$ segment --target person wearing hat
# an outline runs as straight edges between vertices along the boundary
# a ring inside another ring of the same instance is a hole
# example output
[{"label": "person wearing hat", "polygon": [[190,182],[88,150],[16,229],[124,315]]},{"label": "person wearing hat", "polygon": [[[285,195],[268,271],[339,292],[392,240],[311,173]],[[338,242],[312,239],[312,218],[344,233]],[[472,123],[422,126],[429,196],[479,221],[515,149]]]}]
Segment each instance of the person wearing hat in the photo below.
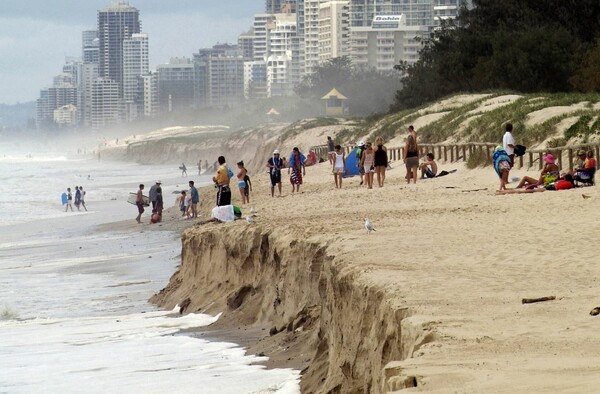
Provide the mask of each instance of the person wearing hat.
[{"label": "person wearing hat", "polygon": [[150,188],[149,193],[149,198],[151,202],[154,213],[156,210],[157,198],[158,194],[157,191],[158,189],[161,185],[161,181],[157,180],[154,185]]},{"label": "person wearing hat", "polygon": [[271,194],[274,198],[274,192],[276,184],[278,186],[279,196],[281,196],[282,189],[281,182],[281,170],[283,167],[283,162],[280,156],[280,150],[275,149],[271,158],[267,162],[267,167],[269,168],[269,172],[271,181]]},{"label": "person wearing hat", "polygon": [[533,188],[539,186],[545,186],[558,180],[560,176],[560,171],[559,167],[555,163],[555,158],[551,153],[547,153],[544,157],[545,165],[541,172],[539,179],[535,179],[531,177],[525,176],[520,182],[517,188],[521,188],[527,186]]}]

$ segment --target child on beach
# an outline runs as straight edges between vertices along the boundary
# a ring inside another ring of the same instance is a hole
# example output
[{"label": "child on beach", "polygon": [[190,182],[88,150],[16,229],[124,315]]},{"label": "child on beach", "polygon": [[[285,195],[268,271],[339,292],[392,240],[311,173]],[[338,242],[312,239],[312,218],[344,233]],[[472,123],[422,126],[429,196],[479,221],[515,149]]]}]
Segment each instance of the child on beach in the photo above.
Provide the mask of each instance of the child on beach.
[{"label": "child on beach", "polygon": [[342,182],[343,176],[347,170],[345,169],[346,163],[345,156],[341,149],[341,146],[339,145],[335,145],[333,154],[334,158],[333,163],[333,172],[335,184],[336,188],[342,188]]},{"label": "child on beach", "polygon": [[67,188],[67,202],[65,212],[67,212],[69,208],[70,208],[73,213],[73,210],[72,203],[73,197],[70,188]]},{"label": "child on beach", "polygon": [[241,161],[237,163],[237,164],[239,171],[237,175],[238,181],[238,188],[240,192],[240,194],[242,198],[242,204],[244,204],[249,201],[246,194],[246,190],[247,184],[245,180],[245,178],[247,174],[247,170],[245,169],[243,161]]},{"label": "child on beach", "polygon": [[136,205],[138,209],[138,215],[136,218],[137,223],[140,224],[141,222],[141,216],[144,211],[143,197],[143,193],[144,185],[140,183],[139,188],[139,189],[136,195]]},{"label": "child on beach", "polygon": [[75,186],[75,196],[74,203],[78,210],[79,211],[80,211],[81,197],[81,193],[78,186]]},{"label": "child on beach", "polygon": [[187,192],[184,190],[182,190],[180,195],[176,200],[176,206],[178,206],[182,215],[181,214],[182,217],[186,216],[186,207],[185,203]]}]

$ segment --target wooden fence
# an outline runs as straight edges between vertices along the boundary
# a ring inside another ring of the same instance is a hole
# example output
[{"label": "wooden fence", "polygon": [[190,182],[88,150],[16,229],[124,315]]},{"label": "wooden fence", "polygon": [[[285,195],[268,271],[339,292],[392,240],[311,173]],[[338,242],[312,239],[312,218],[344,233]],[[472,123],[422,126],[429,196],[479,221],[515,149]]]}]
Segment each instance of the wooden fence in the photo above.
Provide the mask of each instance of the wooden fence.
[{"label": "wooden fence", "polygon": [[[420,157],[425,156],[429,152],[433,153],[437,161],[449,163],[462,161],[466,162],[472,155],[476,154],[481,157],[485,157],[486,163],[491,164],[494,150],[498,144],[486,143],[464,143],[460,144],[419,144]],[[528,150],[524,156],[516,158],[515,166],[519,168],[526,167],[528,170],[536,166],[538,170],[542,169],[544,164],[543,159],[544,154],[551,153],[555,156],[557,164],[561,170],[566,169],[572,170],[577,151],[581,149],[594,151],[595,158],[600,157],[600,143],[588,144],[553,148]],[[392,161],[397,161],[402,160],[404,153],[404,147],[393,147],[388,149],[388,158]],[[317,157],[326,161],[328,160],[328,149],[326,145],[312,146],[310,149],[315,151]],[[348,145],[343,148],[347,155],[356,147],[352,145]]]}]

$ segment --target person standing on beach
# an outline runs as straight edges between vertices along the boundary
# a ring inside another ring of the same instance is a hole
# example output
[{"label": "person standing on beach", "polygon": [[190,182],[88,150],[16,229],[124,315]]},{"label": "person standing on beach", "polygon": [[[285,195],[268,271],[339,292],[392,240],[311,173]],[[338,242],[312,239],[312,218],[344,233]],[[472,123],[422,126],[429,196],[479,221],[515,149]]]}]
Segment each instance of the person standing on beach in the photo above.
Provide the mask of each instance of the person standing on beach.
[{"label": "person standing on beach", "polygon": [[73,213],[73,210],[72,203],[73,197],[70,188],[67,188],[67,201],[66,208],[65,212],[67,212],[69,208],[70,208]]},{"label": "person standing on beach", "polygon": [[161,222],[162,220],[162,212],[164,207],[163,203],[162,188],[158,187],[156,192],[157,192],[156,208],[153,211],[153,216],[152,214],[151,219],[150,224]]},{"label": "person standing on beach", "polygon": [[238,187],[242,200],[242,204],[246,204],[247,202],[250,203],[247,200],[246,190],[247,184],[245,180],[245,178],[247,174],[247,170],[245,169],[243,161],[241,161],[237,163],[237,164],[239,171],[237,175],[238,181]]},{"label": "person standing on beach", "polygon": [[290,177],[290,181],[292,185],[292,193],[299,192],[299,188],[303,181],[302,176],[305,176],[305,168],[304,163],[306,159],[304,155],[298,150],[300,148],[294,147],[291,155],[289,159],[288,168],[288,174],[291,173]]},{"label": "person standing on beach", "polygon": [[363,152],[361,157],[360,164],[363,169],[365,176],[365,180],[368,188],[372,189],[373,184],[374,162],[374,151],[372,147],[372,143],[367,141],[366,148]]},{"label": "person standing on beach", "polygon": [[152,186],[149,191],[149,198],[152,204],[153,211],[153,213],[156,207],[157,194],[157,190],[161,185],[161,181],[159,180],[157,180],[155,184],[155,185]]},{"label": "person standing on beach", "polygon": [[417,173],[419,166],[419,156],[418,146],[415,137],[409,133],[405,146],[404,151],[404,162],[407,170],[406,177],[407,184],[410,184],[411,177],[416,185],[417,180]]},{"label": "person standing on beach", "polygon": [[329,136],[327,138],[328,155],[330,164],[333,165],[334,163],[334,157],[335,143],[333,139]]},{"label": "person standing on beach", "polygon": [[363,152],[366,150],[365,142],[361,140],[361,141],[358,142],[358,145],[356,149],[355,157],[357,158],[356,163],[359,172],[360,178],[360,185],[363,185],[364,181],[364,177],[365,173],[362,164],[361,164]]},{"label": "person standing on beach", "polygon": [[197,189],[194,185],[194,181],[189,181],[190,194],[191,200],[191,218],[193,219],[198,217],[197,212],[197,205],[199,202],[199,194]]},{"label": "person standing on beach", "polygon": [[335,158],[333,166],[333,172],[335,184],[336,188],[342,188],[342,182],[343,176],[346,171],[346,167],[345,169],[346,163],[345,156],[340,145],[336,145],[334,149],[334,154]]},{"label": "person standing on beach", "polygon": [[139,189],[136,195],[136,205],[138,209],[138,215],[136,218],[137,223],[140,224],[141,222],[141,215],[142,215],[144,211],[143,194],[144,185],[140,183],[139,188]]},{"label": "person standing on beach", "polygon": [[198,175],[201,175],[202,162],[201,158],[200,161],[199,159],[197,165],[198,169]]},{"label": "person standing on beach", "polygon": [[384,146],[384,142],[382,137],[377,137],[375,141],[376,145],[374,152],[374,163],[375,169],[377,176],[378,186],[383,188],[385,179],[385,174],[388,164],[387,148]]},{"label": "person standing on beach", "polygon": [[283,162],[280,157],[280,153],[277,149],[273,151],[273,156],[268,160],[267,165],[269,169],[271,184],[271,194],[274,198],[274,192],[276,184],[278,186],[279,196],[281,196],[282,189],[281,180],[281,168],[283,168]]},{"label": "person standing on beach", "polygon": [[87,211],[87,208],[85,204],[85,198],[86,192],[84,191],[82,186],[79,186],[80,194],[80,201],[83,208]]},{"label": "person standing on beach", "polygon": [[512,133],[513,129],[513,125],[509,122],[505,127],[505,133],[503,137],[503,149],[508,155],[510,159],[510,164],[511,170],[514,166],[515,150],[515,142]]},{"label": "person standing on beach", "polygon": [[226,161],[224,156],[219,156],[217,161],[219,165],[215,177],[213,177],[213,180],[216,184],[218,189],[217,194],[217,206],[231,205],[231,191],[229,186],[230,178],[229,170],[226,165]]},{"label": "person standing on beach", "polygon": [[187,176],[187,169],[184,163],[183,162],[180,168],[182,171],[182,177]]},{"label": "person standing on beach", "polygon": [[81,197],[81,193],[78,186],[75,186],[75,196],[74,203],[78,210],[79,211],[80,211]]}]

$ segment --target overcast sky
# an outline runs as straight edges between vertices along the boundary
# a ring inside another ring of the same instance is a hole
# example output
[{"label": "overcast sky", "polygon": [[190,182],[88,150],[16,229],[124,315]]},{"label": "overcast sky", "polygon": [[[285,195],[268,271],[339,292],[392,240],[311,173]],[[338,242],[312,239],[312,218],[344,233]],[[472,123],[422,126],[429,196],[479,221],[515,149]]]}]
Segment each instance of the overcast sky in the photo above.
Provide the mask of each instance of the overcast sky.
[{"label": "overcast sky", "polygon": [[[40,89],[51,85],[53,76],[60,73],[66,56],[81,57],[81,31],[96,27],[97,10],[116,2],[111,0],[0,0],[0,103],[10,104],[38,99]],[[173,56],[190,56],[200,48],[211,46],[218,42],[236,43],[238,35],[251,27],[254,13],[264,12],[265,0],[132,0],[128,3],[139,9],[143,32],[149,34],[151,69],[155,68],[157,64],[165,63]]]}]

